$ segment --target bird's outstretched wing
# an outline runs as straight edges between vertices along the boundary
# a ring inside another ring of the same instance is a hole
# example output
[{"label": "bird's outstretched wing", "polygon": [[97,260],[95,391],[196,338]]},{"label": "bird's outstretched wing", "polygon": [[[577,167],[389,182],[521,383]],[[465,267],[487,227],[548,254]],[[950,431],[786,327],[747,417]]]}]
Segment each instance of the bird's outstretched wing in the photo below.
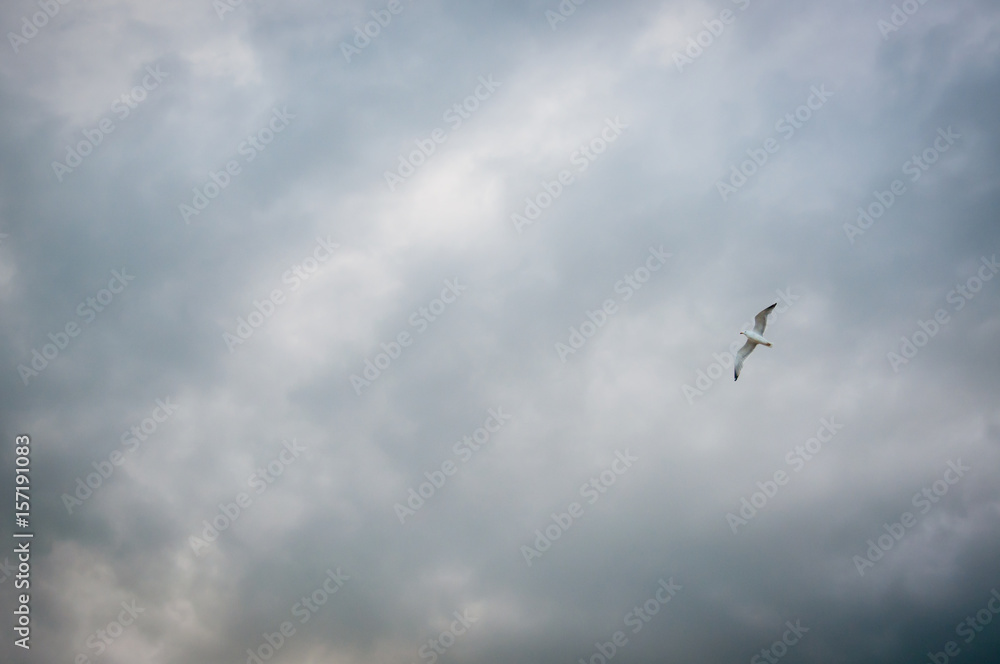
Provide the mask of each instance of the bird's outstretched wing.
[{"label": "bird's outstretched wing", "polygon": [[755,318],[754,332],[760,335],[764,333],[767,317],[771,311],[775,308],[777,303],[775,303],[758,313]]},{"label": "bird's outstretched wing", "polygon": [[745,358],[753,351],[757,344],[752,341],[748,340],[738,352],[735,361],[735,376],[734,381],[738,380]]}]

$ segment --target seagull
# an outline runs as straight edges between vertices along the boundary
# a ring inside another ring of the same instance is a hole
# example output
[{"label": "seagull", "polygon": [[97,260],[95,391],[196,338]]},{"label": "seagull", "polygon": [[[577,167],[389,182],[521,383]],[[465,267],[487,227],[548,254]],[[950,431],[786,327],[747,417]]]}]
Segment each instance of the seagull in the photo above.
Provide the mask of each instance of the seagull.
[{"label": "seagull", "polygon": [[734,380],[738,380],[743,364],[746,358],[754,349],[759,344],[769,347],[773,344],[767,340],[762,336],[765,329],[768,314],[775,308],[777,303],[773,304],[760,312],[755,316],[753,330],[746,330],[739,332],[748,338],[745,345],[738,351],[735,362],[735,376]]}]

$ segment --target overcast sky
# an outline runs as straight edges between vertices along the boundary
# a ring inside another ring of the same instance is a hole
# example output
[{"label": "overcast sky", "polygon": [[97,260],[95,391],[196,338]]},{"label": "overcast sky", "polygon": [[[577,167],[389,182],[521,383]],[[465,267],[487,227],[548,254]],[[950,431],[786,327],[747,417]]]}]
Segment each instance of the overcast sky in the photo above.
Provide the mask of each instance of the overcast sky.
[{"label": "overcast sky", "polygon": [[[1000,6],[989,0],[805,3],[746,0],[699,2],[344,0],[131,2],[16,0],[0,8],[0,315],[3,538],[1,651],[5,661],[126,664],[558,662],[993,662],[1000,643],[1000,277]],[[30,652],[15,646],[15,538],[30,530]],[[14,526],[15,438],[30,435],[30,528]],[[734,383],[731,354],[756,313],[775,302],[765,337]]]}]

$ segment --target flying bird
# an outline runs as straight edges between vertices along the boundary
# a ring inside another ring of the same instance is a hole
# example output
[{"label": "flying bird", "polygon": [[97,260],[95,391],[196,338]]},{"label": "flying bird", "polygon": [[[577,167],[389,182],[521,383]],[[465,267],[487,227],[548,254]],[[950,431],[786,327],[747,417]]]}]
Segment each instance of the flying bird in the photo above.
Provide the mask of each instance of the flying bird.
[{"label": "flying bird", "polygon": [[746,330],[739,332],[748,338],[745,345],[738,351],[735,362],[735,376],[734,380],[738,380],[743,364],[746,358],[754,349],[758,345],[762,345],[771,347],[772,343],[767,340],[762,336],[765,329],[768,314],[775,308],[777,303],[775,303],[758,313],[755,317],[753,330]]}]

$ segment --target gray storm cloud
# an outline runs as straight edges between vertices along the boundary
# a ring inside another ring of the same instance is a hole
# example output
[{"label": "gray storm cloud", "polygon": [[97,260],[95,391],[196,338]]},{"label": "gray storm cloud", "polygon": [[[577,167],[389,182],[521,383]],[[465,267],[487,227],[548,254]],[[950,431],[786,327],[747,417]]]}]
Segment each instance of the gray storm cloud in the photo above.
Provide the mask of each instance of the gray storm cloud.
[{"label": "gray storm cloud", "polygon": [[[0,373],[5,550],[0,555],[4,662],[585,662],[993,662],[1000,642],[1000,412],[997,405],[1000,269],[999,9],[985,0],[773,4],[759,0],[607,3],[594,0],[150,3],[19,0],[0,9],[6,42],[0,61],[0,337],[6,369]],[[754,313],[776,301],[766,339],[733,383],[733,356]]]}]

